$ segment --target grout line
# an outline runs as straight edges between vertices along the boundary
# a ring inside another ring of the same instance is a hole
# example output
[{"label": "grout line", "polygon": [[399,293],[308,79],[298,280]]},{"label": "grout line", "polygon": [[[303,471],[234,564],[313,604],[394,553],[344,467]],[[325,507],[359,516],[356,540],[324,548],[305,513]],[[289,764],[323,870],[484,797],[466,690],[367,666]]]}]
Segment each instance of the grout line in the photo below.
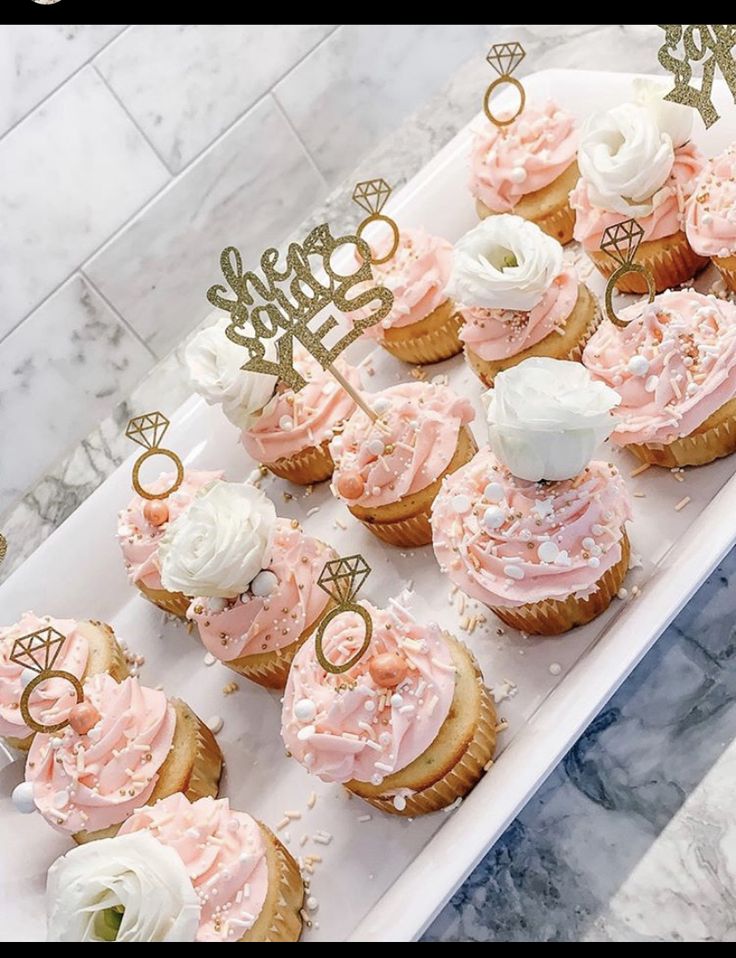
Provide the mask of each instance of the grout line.
[{"label": "grout line", "polygon": [[119,321],[128,331],[146,350],[157,363],[161,362],[164,357],[159,357],[140,334],[115,306],[107,296],[84,270],[81,266],[77,272],[105,304],[108,308]]},{"label": "grout line", "polygon": [[300,132],[296,127],[289,114],[279,100],[273,87],[269,94],[278,111],[301,146],[311,166],[318,176],[324,187],[329,190],[331,186],[324,175],[304,140]]},{"label": "grout line", "polygon": [[87,67],[106,49],[131,29],[131,24],[126,26],[97,49],[73,71],[67,75],[52,89],[46,93],[40,101],[35,104],[0,135],[0,142],[18,126],[44,105],[49,99]]}]

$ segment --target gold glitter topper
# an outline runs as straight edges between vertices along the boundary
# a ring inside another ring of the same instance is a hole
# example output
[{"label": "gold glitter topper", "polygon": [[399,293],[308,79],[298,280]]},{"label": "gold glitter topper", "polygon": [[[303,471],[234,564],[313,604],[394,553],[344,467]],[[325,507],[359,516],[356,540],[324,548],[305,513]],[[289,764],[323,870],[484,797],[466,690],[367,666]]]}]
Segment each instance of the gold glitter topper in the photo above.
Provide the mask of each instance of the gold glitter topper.
[{"label": "gold glitter topper", "polygon": [[9,660],[38,674],[24,687],[20,702],[20,710],[24,723],[35,732],[51,734],[65,728],[69,723],[69,719],[49,725],[38,722],[32,715],[29,708],[30,697],[35,688],[42,683],[54,678],[64,679],[70,683],[74,690],[78,704],[85,700],[81,683],[77,677],[69,672],[53,668],[67,637],[53,627],[49,626],[19,638],[14,642]]},{"label": "gold glitter topper", "polygon": [[[321,621],[315,637],[315,651],[318,662],[325,671],[332,674],[341,674],[352,668],[363,656],[369,647],[373,631],[373,624],[369,612],[354,600],[357,594],[369,575],[371,570],[364,558],[360,554],[327,561],[318,579],[318,584],[333,600],[336,604]],[[365,636],[360,649],[345,663],[338,665],[330,661],[325,654],[322,645],[325,631],[330,622],[339,615],[352,611],[362,618],[365,626]]]},{"label": "gold glitter topper", "polygon": [[[697,109],[706,127],[712,126],[720,117],[712,101],[712,89],[716,66],[720,70],[736,103],[736,62],[733,55],[733,49],[736,44],[736,25],[659,25],[665,32],[665,39],[658,52],[659,63],[674,76],[675,86],[663,99]],[[691,61],[698,63],[702,61],[703,68],[700,89],[690,83],[693,71]],[[673,55],[681,41],[683,45],[683,57],[679,59]]]},{"label": "gold glitter topper", "polygon": [[[512,75],[527,54],[519,41],[514,42],[494,44],[486,57],[487,61],[499,75],[488,87],[484,96],[483,106],[486,117],[496,126],[501,127],[511,124],[523,111],[525,106],[525,91],[520,81]],[[510,84],[515,87],[519,95],[519,104],[515,113],[508,118],[502,119],[493,114],[490,103],[492,94],[497,88],[506,83]]]},{"label": "gold glitter topper", "polygon": [[2,563],[5,558],[7,554],[8,548],[7,541],[4,535],[0,534],[0,563]]},{"label": "gold glitter topper", "polygon": [[608,319],[618,327],[627,327],[627,322],[622,320],[616,315],[613,305],[613,294],[618,280],[626,274],[634,272],[642,274],[647,284],[649,296],[649,303],[653,301],[655,294],[655,285],[651,272],[640,263],[634,261],[645,231],[635,219],[629,219],[609,227],[604,231],[600,249],[614,259],[619,265],[609,277],[605,290],[605,308]]},{"label": "gold glitter topper", "polygon": [[356,204],[369,214],[359,225],[355,235],[362,238],[363,230],[371,224],[380,222],[389,226],[392,231],[392,244],[388,253],[379,259],[371,257],[370,261],[372,265],[381,265],[389,261],[394,255],[399,246],[400,236],[398,227],[395,220],[381,213],[393,190],[383,178],[358,182],[351,197]]},{"label": "gold glitter topper", "polygon": [[[161,443],[170,424],[169,419],[160,412],[154,411],[131,419],[128,424],[125,435],[146,450],[136,461],[133,468],[132,481],[136,493],[143,498],[150,500],[158,500],[165,499],[179,488],[184,478],[184,471],[182,463],[177,454],[161,447]],[[173,484],[166,491],[159,493],[154,493],[144,488],[140,482],[140,470],[144,462],[155,455],[160,455],[166,457],[172,461],[176,467],[177,474]]]}]

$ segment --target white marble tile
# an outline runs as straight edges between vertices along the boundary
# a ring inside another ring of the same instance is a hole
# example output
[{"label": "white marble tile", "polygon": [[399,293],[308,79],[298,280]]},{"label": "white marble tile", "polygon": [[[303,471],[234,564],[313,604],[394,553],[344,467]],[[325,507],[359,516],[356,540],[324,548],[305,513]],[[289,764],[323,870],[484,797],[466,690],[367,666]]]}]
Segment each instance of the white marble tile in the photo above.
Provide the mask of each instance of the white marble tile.
[{"label": "white marble tile", "polygon": [[123,25],[27,25],[2,25],[0,29],[0,135],[38,104],[61,83],[124,29]]},{"label": "white marble tile", "polygon": [[0,287],[3,292],[3,307],[0,313],[0,337],[14,326],[68,276],[167,181],[169,173],[93,69],[89,67],[80,72],[0,141],[0,222],[5,241],[12,236],[12,247],[0,259]]},{"label": "white marble tile", "polygon": [[275,87],[275,93],[324,175],[332,184],[348,172],[363,155],[441,87],[460,64],[473,55],[484,56],[494,28],[474,25],[401,25],[397,26],[347,25],[341,27]]},{"label": "white marble tile", "polygon": [[205,297],[209,286],[220,280],[219,254],[226,245],[238,245],[247,261],[255,261],[267,246],[278,243],[293,225],[301,220],[325,192],[324,184],[271,97],[262,101],[186,171],[83,268],[112,303],[160,357],[173,347],[210,309]]},{"label": "white marble tile", "polygon": [[280,78],[334,28],[327,25],[137,25],[105,50],[94,62],[173,172],[179,171],[241,115]]},{"label": "white marble tile", "polygon": [[0,480],[0,514],[19,497],[73,444],[83,437],[124,398],[154,363],[152,355],[119,320],[82,277],[74,276],[29,317],[0,344],[0,434],[2,441]]}]

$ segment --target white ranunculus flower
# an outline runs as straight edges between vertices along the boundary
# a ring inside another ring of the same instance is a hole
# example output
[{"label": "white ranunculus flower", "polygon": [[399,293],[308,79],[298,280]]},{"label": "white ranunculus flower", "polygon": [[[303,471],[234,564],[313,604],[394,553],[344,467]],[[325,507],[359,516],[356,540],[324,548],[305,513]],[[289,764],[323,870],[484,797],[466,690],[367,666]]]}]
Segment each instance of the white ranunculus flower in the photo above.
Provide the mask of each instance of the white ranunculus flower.
[{"label": "white ranunculus flower", "polygon": [[501,214],[484,219],[458,241],[455,247],[452,272],[447,292],[463,306],[528,311],[536,306],[553,281],[563,270],[563,251],[561,245],[532,222],[511,214]]},{"label": "white ranunculus flower", "polygon": [[568,479],[578,475],[591,459],[596,447],[611,434],[616,422],[610,411],[622,401],[617,392],[599,381],[593,380],[584,366],[578,363],[548,358],[530,358],[496,376],[493,389],[485,393],[489,442],[493,452],[517,478],[531,481]]},{"label": "white ranunculus flower", "polygon": [[126,942],[188,942],[194,940],[200,921],[201,904],[182,860],[174,850],[158,842],[149,832],[142,831],[78,846],[54,862],[49,871],[47,883],[47,940],[53,942],[119,941]]},{"label": "white ranunculus flower", "polygon": [[650,108],[632,103],[625,103],[606,112],[594,114],[588,119],[583,129],[578,155],[578,162],[582,178],[586,181],[591,202],[596,206],[632,217],[645,216],[651,213],[653,206],[652,197],[668,180],[674,161],[673,141],[668,133],[661,131]]},{"label": "white ranunculus flower", "polygon": [[249,356],[246,350],[229,339],[225,333],[230,321],[225,316],[195,335],[185,347],[185,360],[193,388],[211,405],[220,404],[225,414],[232,423],[242,429],[251,428],[263,410],[272,401],[277,383],[277,377],[266,374],[245,371],[241,368]]},{"label": "white ranunculus flower", "polygon": [[232,598],[246,591],[252,580],[268,563],[276,519],[275,507],[264,493],[248,483],[231,483],[219,480],[201,490],[188,508],[170,525],[160,543],[161,580],[167,590],[190,596]]},{"label": "white ranunculus flower", "polygon": [[687,143],[691,138],[692,134],[693,112],[692,108],[676,103],[663,100],[668,91],[666,86],[656,81],[645,78],[636,78],[634,82],[634,98],[636,103],[645,107],[650,111],[661,133],[666,133],[670,138],[675,149]]}]

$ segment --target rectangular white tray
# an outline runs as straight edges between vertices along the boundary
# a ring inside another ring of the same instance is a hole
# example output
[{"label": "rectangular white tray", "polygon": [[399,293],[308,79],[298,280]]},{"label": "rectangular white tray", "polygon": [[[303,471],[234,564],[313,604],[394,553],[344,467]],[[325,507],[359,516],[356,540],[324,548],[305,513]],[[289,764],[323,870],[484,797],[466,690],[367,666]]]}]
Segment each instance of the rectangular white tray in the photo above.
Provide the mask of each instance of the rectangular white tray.
[{"label": "rectangular white tray", "polygon": [[[593,624],[559,639],[524,639],[507,629],[499,636],[493,615],[469,637],[459,631],[459,611],[449,603],[449,582],[439,572],[430,547],[404,552],[382,545],[359,526],[322,484],[306,499],[298,488],[292,501],[283,501],[284,482],[269,478],[263,482],[281,514],[294,517],[345,554],[361,551],[374,569],[363,593],[379,604],[413,581],[421,615],[436,619],[468,641],[480,660],[488,685],[499,687],[508,679],[519,687],[515,695],[499,703],[500,714],[509,721],[495,765],[458,809],[407,822],[373,811],[371,821],[358,823],[358,816],[371,810],[339,789],[313,780],[296,762],[285,757],[279,734],[279,697],[241,679],[239,692],[226,698],[221,689],[235,676],[218,663],[207,669],[201,644],[182,624],[167,622],[127,584],[114,534],[117,511],[130,499],[130,458],[52,535],[0,589],[0,622],[12,622],[27,608],[61,617],[97,618],[111,622],[121,638],[146,657],[141,678],[187,700],[204,719],[220,714],[225,723],[218,737],[228,763],[221,794],[274,827],[286,809],[300,808],[303,817],[288,828],[291,852],[322,854],[311,885],[320,905],[306,940],[408,940],[418,936],[664,629],[736,540],[736,486],[731,459],[689,472],[685,482],[677,482],[668,471],[651,469],[630,483],[647,498],[636,498],[631,543],[644,564],[628,578],[643,590],[635,601],[618,602]],[[50,862],[70,844],[37,816],[19,816],[9,802],[10,789],[20,777],[20,762],[0,771],[0,899],[3,903],[0,936],[5,940],[33,940],[44,934],[44,876]],[[395,198],[390,209],[401,225],[419,225],[454,241],[477,221],[466,185],[470,128],[464,129]],[[230,479],[245,478],[251,469],[234,430],[218,411],[193,398],[174,414],[166,442],[190,467],[223,468]],[[552,70],[530,76],[523,81],[531,102],[549,95],[579,116],[630,98],[631,75]],[[712,154],[732,139],[735,111],[721,83],[715,96],[725,118],[706,134],[696,119],[697,141]],[[460,357],[428,371],[448,373],[454,388],[479,401],[481,388]],[[408,369],[378,349],[369,390],[406,378]],[[324,829],[333,835],[330,845],[299,844],[300,837]],[[607,449],[628,476],[635,460]],[[319,796],[313,811],[307,809],[306,798],[313,789]],[[679,513],[673,507],[686,494],[692,501]],[[599,293],[603,285],[593,276],[588,283]],[[212,280],[217,282],[218,263],[212,262]],[[474,429],[483,442],[481,417]],[[348,529],[334,525],[339,516]]]}]

